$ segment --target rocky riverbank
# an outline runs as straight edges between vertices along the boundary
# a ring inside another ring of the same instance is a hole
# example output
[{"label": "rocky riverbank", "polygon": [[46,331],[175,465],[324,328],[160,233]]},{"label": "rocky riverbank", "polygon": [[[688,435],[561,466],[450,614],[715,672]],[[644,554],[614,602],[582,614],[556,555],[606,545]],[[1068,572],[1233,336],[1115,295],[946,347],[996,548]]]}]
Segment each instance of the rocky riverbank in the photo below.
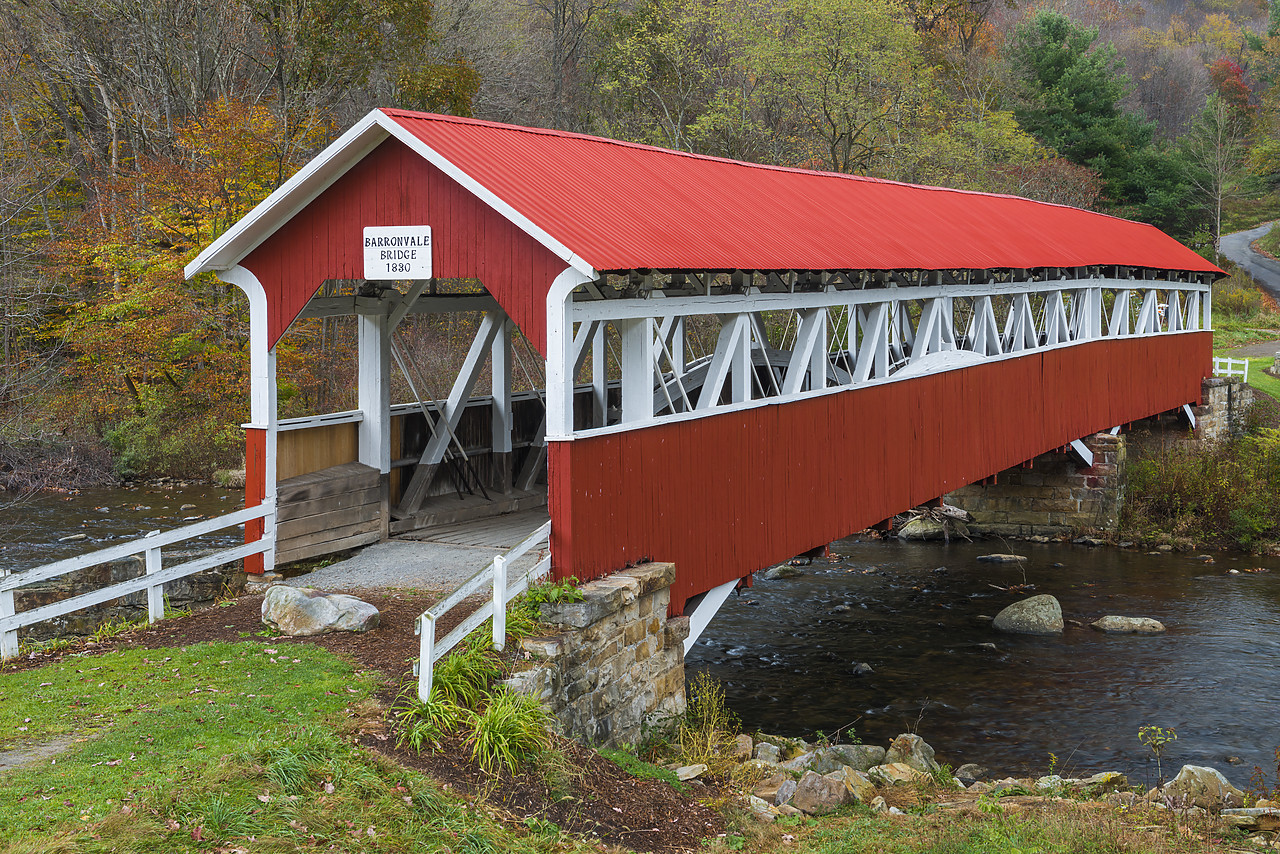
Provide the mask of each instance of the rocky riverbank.
[{"label": "rocky riverbank", "polygon": [[[1229,834],[1243,835],[1256,846],[1280,847],[1280,802],[1235,788],[1216,768],[1185,764],[1170,781],[1149,789],[1133,785],[1124,774],[1112,771],[1069,777],[1051,773],[1037,777],[996,776],[978,764],[966,763],[954,769],[937,761],[934,749],[917,734],[903,733],[885,746],[815,742],[762,734],[737,736],[733,779],[748,781],[740,793],[755,820],[768,823],[787,816],[826,816],[845,806],[863,805],[877,813],[900,816],[927,801],[938,810],[995,811],[1008,807],[1027,809],[1069,802],[1093,801],[1120,811],[1146,811],[1172,819],[1175,826],[1194,821]],[[705,766],[678,769],[682,777],[700,774]]]}]

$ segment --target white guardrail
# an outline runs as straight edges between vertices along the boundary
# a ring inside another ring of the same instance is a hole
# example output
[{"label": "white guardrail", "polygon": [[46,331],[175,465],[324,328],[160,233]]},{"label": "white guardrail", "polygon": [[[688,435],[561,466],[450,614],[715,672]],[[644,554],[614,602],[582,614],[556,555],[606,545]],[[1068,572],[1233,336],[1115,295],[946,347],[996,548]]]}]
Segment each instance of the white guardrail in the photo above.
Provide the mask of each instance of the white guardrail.
[{"label": "white guardrail", "polygon": [[[549,552],[509,586],[507,582],[507,565],[550,539],[551,525],[549,520],[521,542],[480,570],[452,592],[419,616],[415,623],[415,633],[420,635],[420,659],[414,663],[414,673],[418,678],[418,696],[424,702],[429,701],[434,664],[489,618],[493,617],[493,644],[500,651],[505,644],[506,628],[505,612],[507,603],[526,590],[531,582],[544,577],[550,571],[551,557]],[[436,622],[457,605],[486,586],[492,586],[492,596],[488,602],[466,618],[438,643],[435,639]]]},{"label": "white guardrail", "polygon": [[[149,620],[153,623],[164,615],[163,584],[267,551],[272,542],[265,538],[166,568],[162,566],[162,548],[233,526],[238,526],[267,516],[270,511],[268,505],[259,505],[165,532],[156,531],[136,540],[15,573],[0,567],[0,660],[19,654],[18,629],[36,624],[143,590],[147,591]],[[15,612],[15,590],[79,570],[137,555],[144,554],[145,574],[113,585],[19,613]]]},{"label": "white guardrail", "polygon": [[1249,363],[1247,359],[1235,359],[1224,357],[1214,357],[1214,376],[1229,378],[1238,376],[1244,382],[1248,382],[1248,375]]}]

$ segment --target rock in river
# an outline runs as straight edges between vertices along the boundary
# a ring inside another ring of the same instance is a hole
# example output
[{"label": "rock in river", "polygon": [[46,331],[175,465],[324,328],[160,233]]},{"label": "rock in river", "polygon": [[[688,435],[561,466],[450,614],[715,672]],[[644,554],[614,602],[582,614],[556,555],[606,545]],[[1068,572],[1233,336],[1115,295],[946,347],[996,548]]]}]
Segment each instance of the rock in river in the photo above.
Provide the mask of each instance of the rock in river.
[{"label": "rock in river", "polygon": [[1042,635],[1062,634],[1064,626],[1060,603],[1053,595],[1041,594],[1010,605],[998,613],[993,622],[993,627],[998,631],[1008,633]]},{"label": "rock in river", "polygon": [[976,560],[980,562],[1005,563],[1011,563],[1024,562],[1028,560],[1026,556],[1011,554],[994,553],[996,554],[981,555]]},{"label": "rock in river", "polygon": [[269,589],[262,602],[261,611],[263,622],[290,636],[303,636],[321,634],[334,631],[365,631],[378,626],[380,614],[374,606],[350,595],[340,594],[328,594],[312,588],[295,588],[278,585]]},{"label": "rock in river", "polygon": [[1107,633],[1122,633],[1157,634],[1166,631],[1165,626],[1160,622],[1152,618],[1132,617],[1109,615],[1101,618],[1090,625],[1095,629]]}]

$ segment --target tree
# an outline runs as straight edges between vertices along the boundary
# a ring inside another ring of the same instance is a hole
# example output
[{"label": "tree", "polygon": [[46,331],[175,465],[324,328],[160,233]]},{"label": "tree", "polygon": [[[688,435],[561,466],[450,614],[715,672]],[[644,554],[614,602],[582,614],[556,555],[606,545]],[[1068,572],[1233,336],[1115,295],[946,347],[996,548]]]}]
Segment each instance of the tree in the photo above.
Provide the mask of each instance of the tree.
[{"label": "tree", "polygon": [[1191,165],[1190,180],[1208,209],[1212,220],[1215,255],[1220,259],[1219,253],[1222,230],[1222,216],[1224,204],[1229,200],[1240,197],[1247,184],[1248,174],[1246,167],[1247,148],[1245,142],[1249,122],[1238,106],[1220,95],[1209,96],[1205,109],[1183,141],[1185,157]]},{"label": "tree", "polygon": [[901,129],[915,124],[922,106],[925,78],[918,36],[907,23],[905,8],[893,0],[780,0],[770,14],[762,15],[759,30],[746,40],[749,71],[764,82],[762,95],[788,106],[799,134],[799,158],[803,164],[840,172],[878,172],[899,156],[895,148],[902,140]]},{"label": "tree", "polygon": [[1022,85],[1022,100],[1013,110],[1023,128],[1073,162],[1093,168],[1101,174],[1111,191],[1118,187],[1133,153],[1148,145],[1152,139],[1153,125],[1119,108],[1128,88],[1128,79],[1113,45],[1094,46],[1098,30],[1079,26],[1060,13],[1044,10],[1034,13],[1015,32],[1010,46],[1012,66]]}]

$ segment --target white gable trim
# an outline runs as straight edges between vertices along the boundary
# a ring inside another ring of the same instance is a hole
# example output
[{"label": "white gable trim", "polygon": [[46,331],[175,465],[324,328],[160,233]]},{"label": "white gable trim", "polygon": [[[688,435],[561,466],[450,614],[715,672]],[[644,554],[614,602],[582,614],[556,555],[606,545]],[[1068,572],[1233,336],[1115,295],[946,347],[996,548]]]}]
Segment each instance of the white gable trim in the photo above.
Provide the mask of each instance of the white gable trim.
[{"label": "white gable trim", "polygon": [[389,137],[393,136],[457,182],[548,250],[591,279],[598,277],[592,267],[510,205],[498,197],[380,110],[374,109],[219,237],[184,268],[187,280],[202,272],[224,270],[235,266]]}]

